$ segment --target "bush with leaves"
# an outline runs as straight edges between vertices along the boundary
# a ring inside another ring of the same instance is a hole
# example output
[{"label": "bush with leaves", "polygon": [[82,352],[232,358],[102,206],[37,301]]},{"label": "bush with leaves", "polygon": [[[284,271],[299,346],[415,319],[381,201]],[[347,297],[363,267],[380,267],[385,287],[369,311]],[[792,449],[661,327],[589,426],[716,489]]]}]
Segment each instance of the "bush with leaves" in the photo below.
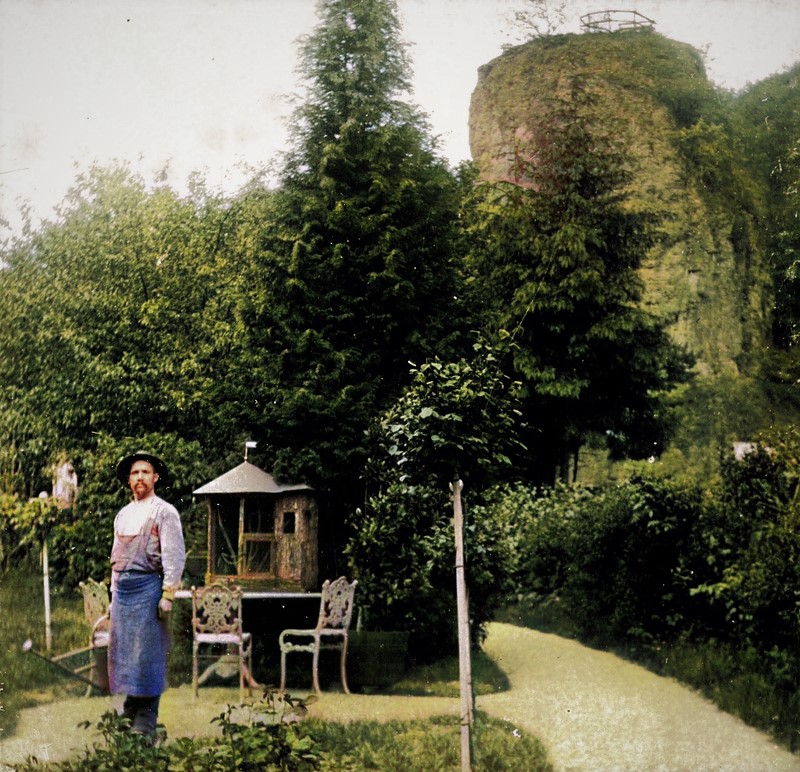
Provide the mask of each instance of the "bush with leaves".
[{"label": "bush with leaves", "polygon": [[800,432],[788,429],[783,435],[765,440],[740,460],[730,456],[721,460],[722,485],[720,494],[707,510],[703,525],[703,545],[707,553],[707,568],[694,590],[723,621],[717,634],[740,647],[755,646],[764,652],[775,647],[781,650],[793,650],[800,635],[800,516]]},{"label": "bush with leaves", "polygon": [[406,629],[412,632],[412,652],[430,657],[451,649],[456,640],[455,551],[452,521],[453,510],[448,487],[456,475],[465,479],[465,529],[466,575],[470,593],[471,615],[478,637],[506,589],[508,557],[515,552],[505,541],[507,531],[497,525],[480,502],[485,485],[511,464],[511,456],[518,451],[515,385],[503,376],[497,365],[498,354],[490,347],[478,342],[471,361],[444,362],[435,360],[413,369],[413,383],[384,416],[371,435],[372,451],[367,469],[368,493],[363,507],[350,518],[352,534],[346,552],[351,568],[360,582],[359,595],[367,626],[373,629]]},{"label": "bush with leaves", "polygon": [[690,625],[692,601],[687,583],[687,563],[692,563],[694,531],[701,499],[698,491],[662,482],[636,480],[623,486],[594,490],[559,485],[536,493],[522,488],[511,490],[499,506],[503,509],[520,505],[521,532],[518,590],[535,602],[556,600],[585,637],[600,641],[652,642],[671,637]]},{"label": "bush with leaves", "polygon": [[[138,770],[190,770],[194,772],[227,772],[231,770],[282,770],[294,772],[304,772],[321,768],[323,753],[301,725],[282,720],[293,715],[297,705],[303,713],[302,701],[267,693],[262,700],[234,714],[234,708],[230,705],[211,722],[218,724],[221,730],[221,738],[181,738],[169,744],[153,743],[148,738],[130,731],[130,722],[114,712],[105,712],[95,727],[105,742],[87,749],[75,760],[55,765],[42,763],[36,757],[29,757],[26,763],[16,768],[22,770],[56,769],[63,772],[124,772]],[[90,722],[83,722],[83,729],[93,728]]]},{"label": "bush with leaves", "polygon": [[471,357],[449,362],[437,357],[421,365],[411,367],[412,382],[372,428],[368,439],[372,447],[366,471],[368,487],[373,490],[394,481],[412,485],[427,484],[446,487],[458,474],[472,491],[485,489],[508,474],[514,465],[514,459],[526,450],[519,439],[523,424],[518,402],[520,384],[509,379],[502,369],[502,361],[508,353],[505,343],[494,346],[480,339],[473,346]]},{"label": "bush with leaves", "polygon": [[396,483],[370,499],[364,510],[358,510],[350,520],[354,534],[347,546],[346,553],[359,584],[359,608],[365,628],[372,630],[406,630],[412,632],[412,656],[417,643],[437,652],[444,650],[455,640],[455,606],[454,549],[452,530],[452,510],[446,490]]},{"label": "bush with leaves", "polygon": [[[365,511],[359,510],[352,519],[355,534],[348,544],[347,553],[359,582],[359,606],[365,626],[371,630],[407,630],[411,632],[411,657],[421,661],[446,653],[452,653],[457,640],[453,508],[447,489],[422,486],[413,487],[398,483],[371,498]],[[510,591],[509,581],[515,558],[513,535],[481,505],[471,506],[466,499],[464,528],[466,575],[470,598],[470,619],[478,640],[483,637],[485,624]]]}]

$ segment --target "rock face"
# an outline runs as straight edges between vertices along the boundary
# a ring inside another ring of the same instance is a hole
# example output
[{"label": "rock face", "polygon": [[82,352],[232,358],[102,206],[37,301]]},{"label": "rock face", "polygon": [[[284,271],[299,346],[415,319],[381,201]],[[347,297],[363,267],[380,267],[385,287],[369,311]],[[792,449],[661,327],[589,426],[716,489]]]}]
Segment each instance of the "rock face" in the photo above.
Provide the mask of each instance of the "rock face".
[{"label": "rock face", "polygon": [[[711,376],[745,371],[751,354],[768,344],[772,298],[769,271],[756,235],[754,206],[744,206],[741,197],[723,189],[709,190],[708,182],[681,149],[687,133],[714,122],[712,110],[720,108],[712,85],[707,80],[700,54],[691,47],[650,32],[571,35],[537,39],[509,51],[480,68],[470,107],[470,139],[472,156],[486,180],[506,179],[515,153],[534,154],[536,127],[555,93],[563,92],[567,80],[577,73],[585,76],[595,98],[589,118],[618,130],[635,176],[630,186],[629,206],[661,214],[663,238],[644,259],[641,271],[645,286],[643,304],[664,320],[672,337],[696,355],[698,371]],[[730,165],[741,176],[743,165],[733,156],[715,160]]]}]

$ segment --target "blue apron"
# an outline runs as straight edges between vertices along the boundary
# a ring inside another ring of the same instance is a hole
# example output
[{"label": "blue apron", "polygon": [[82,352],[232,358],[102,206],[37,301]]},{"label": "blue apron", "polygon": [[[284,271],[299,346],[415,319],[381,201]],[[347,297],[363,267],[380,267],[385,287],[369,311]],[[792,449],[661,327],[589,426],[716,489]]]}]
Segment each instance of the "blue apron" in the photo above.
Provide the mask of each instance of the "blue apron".
[{"label": "blue apron", "polygon": [[165,690],[167,685],[167,661],[170,644],[170,636],[166,623],[158,618],[158,606],[162,592],[162,577],[158,574],[123,570],[119,574],[113,601],[109,647],[109,680],[111,693],[138,696],[158,696]]}]

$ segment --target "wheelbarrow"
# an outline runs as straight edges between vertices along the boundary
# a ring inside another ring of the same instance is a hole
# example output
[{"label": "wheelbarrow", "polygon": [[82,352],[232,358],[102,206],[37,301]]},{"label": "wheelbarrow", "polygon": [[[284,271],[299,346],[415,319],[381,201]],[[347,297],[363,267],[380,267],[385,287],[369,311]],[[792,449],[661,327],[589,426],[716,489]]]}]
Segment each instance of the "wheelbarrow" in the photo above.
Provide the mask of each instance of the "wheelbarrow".
[{"label": "wheelbarrow", "polygon": [[[32,640],[28,639],[22,645],[23,652],[32,654],[67,676],[85,683],[103,694],[109,694],[108,661],[108,650],[106,646],[88,646],[77,649],[52,657],[44,656],[34,650]],[[86,654],[90,655],[86,663]],[[95,679],[91,678],[90,674],[94,674]]]}]

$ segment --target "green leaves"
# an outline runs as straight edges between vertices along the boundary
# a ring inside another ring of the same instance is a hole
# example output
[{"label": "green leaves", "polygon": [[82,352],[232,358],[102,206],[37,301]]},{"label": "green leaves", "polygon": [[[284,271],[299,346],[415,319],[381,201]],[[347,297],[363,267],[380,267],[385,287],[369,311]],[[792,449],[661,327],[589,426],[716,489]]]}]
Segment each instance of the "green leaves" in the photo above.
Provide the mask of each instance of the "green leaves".
[{"label": "green leaves", "polygon": [[[60,211],[61,222],[44,224],[38,231],[13,243],[4,256],[9,266],[0,273],[0,363],[0,444],[15,448],[26,461],[25,477],[32,480],[57,451],[92,447],[98,432],[120,437],[154,431],[182,433],[187,439],[203,438],[210,448],[226,449],[250,416],[241,415],[231,422],[230,404],[260,397],[249,377],[263,367],[260,353],[252,350],[252,323],[256,308],[272,308],[270,256],[262,251],[259,235],[270,216],[270,197],[253,190],[225,203],[197,188],[183,200],[166,187],[148,190],[143,180],[122,167],[95,168],[79,178]],[[258,319],[269,335],[270,319],[262,310]],[[33,452],[34,436],[44,442],[42,451]]]},{"label": "green leaves", "polygon": [[484,308],[486,336],[507,335],[514,341],[512,373],[522,381],[526,415],[533,429],[527,438],[533,478],[552,483],[557,469],[565,476],[567,461],[593,433],[616,439],[611,450],[618,455],[639,456],[649,436],[648,455],[661,446],[668,425],[656,417],[667,413],[659,407],[660,395],[679,380],[686,362],[668,338],[661,324],[639,308],[642,284],[636,271],[654,240],[655,213],[634,212],[626,203],[629,175],[624,148],[624,135],[616,136],[613,127],[593,113],[596,99],[592,82],[578,75],[555,85],[549,109],[543,113],[528,146],[520,148],[509,180],[484,185],[468,212],[473,251],[469,259],[476,299]]},{"label": "green leaves", "polygon": [[[354,575],[358,577],[367,626],[371,629],[411,629],[423,659],[452,646],[455,639],[455,596],[452,590],[453,551],[452,508],[447,489],[456,475],[464,479],[473,501],[478,501],[485,487],[511,467],[512,457],[524,450],[519,443],[519,413],[516,409],[517,385],[509,381],[499,366],[500,352],[482,341],[475,344],[471,357],[450,362],[434,359],[412,368],[413,381],[371,428],[367,436],[370,452],[365,468],[368,495],[362,508],[348,520],[352,534],[346,550]],[[473,623],[478,630],[492,615],[508,575],[504,565],[512,553],[492,518],[481,509],[468,518],[468,571]]]},{"label": "green leaves", "polygon": [[[320,769],[324,754],[317,742],[295,723],[306,711],[306,701],[287,696],[280,698],[268,691],[261,700],[239,711],[235,717],[231,705],[211,721],[221,729],[221,736],[214,739],[179,738],[167,744],[153,742],[148,738],[129,731],[130,722],[111,711],[104,713],[93,727],[89,721],[79,724],[82,729],[96,729],[104,741],[84,750],[76,760],[57,763],[56,768],[65,772],[123,772],[146,769],[161,769],[173,772],[226,772],[233,769],[286,770],[301,772]],[[26,769],[40,769],[38,760],[29,757]]]},{"label": "green leaves", "polygon": [[412,366],[413,382],[371,430],[370,439],[373,450],[367,466],[372,484],[378,486],[397,480],[413,484],[448,485],[456,472],[476,488],[482,487],[523,450],[519,441],[520,417],[516,402],[518,387],[503,374],[499,361],[500,353],[484,342],[475,343],[472,358],[450,362],[434,359],[418,367]]}]

